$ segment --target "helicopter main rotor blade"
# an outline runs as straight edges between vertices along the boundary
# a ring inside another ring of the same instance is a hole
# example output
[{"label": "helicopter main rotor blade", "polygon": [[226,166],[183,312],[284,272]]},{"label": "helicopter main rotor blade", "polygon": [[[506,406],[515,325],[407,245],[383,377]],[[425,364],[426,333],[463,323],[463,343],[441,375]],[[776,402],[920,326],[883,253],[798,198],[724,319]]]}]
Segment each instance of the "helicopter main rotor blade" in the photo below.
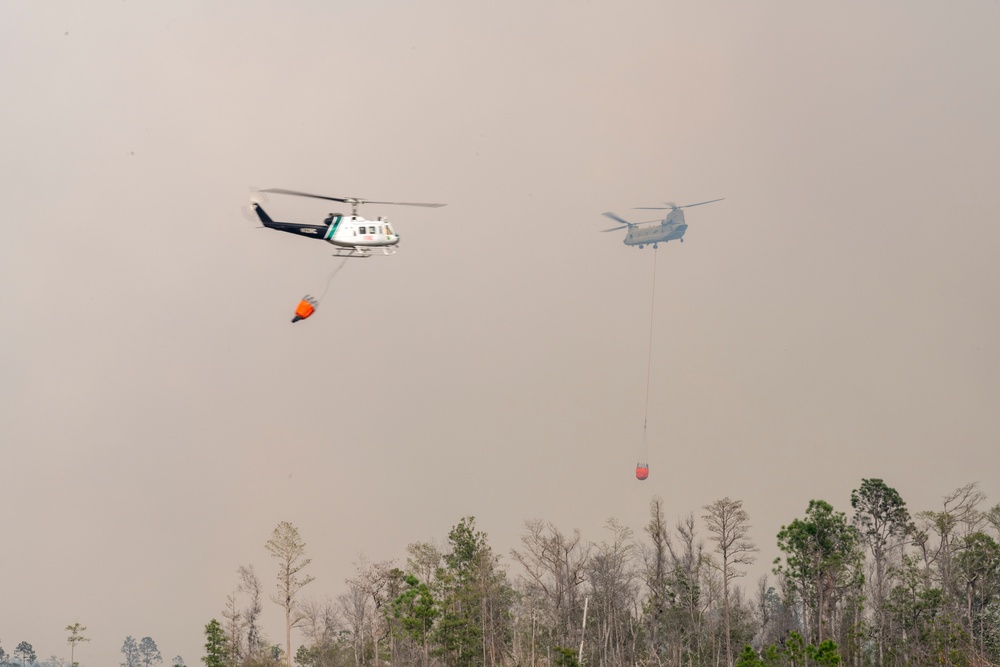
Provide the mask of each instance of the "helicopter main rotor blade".
[{"label": "helicopter main rotor blade", "polygon": [[446,206],[446,204],[440,203],[425,203],[403,202],[390,202],[366,200],[357,200],[359,203],[376,204],[401,205],[423,207],[441,207]]},{"label": "helicopter main rotor blade", "polygon": [[[611,212],[604,212],[602,215],[616,221],[622,225],[626,226],[630,226],[633,224]],[[611,231],[610,229],[605,231]],[[619,227],[615,229],[620,229]]]},{"label": "helicopter main rotor blade", "polygon": [[352,204],[357,205],[369,203],[374,204],[407,205],[407,206],[438,207],[445,206],[445,204],[431,203],[393,202],[376,201],[350,197],[344,198],[333,197],[280,188],[271,188],[258,191],[263,192],[267,192],[306,197]]},{"label": "helicopter main rotor blade", "polygon": [[724,200],[725,198],[716,199],[693,204],[677,206],[675,203],[667,202],[665,206],[655,207],[633,207],[637,210],[666,210],[668,209],[673,210],[697,206]]},{"label": "helicopter main rotor blade", "polygon": [[696,206],[705,204],[712,203],[724,200],[726,198],[721,198],[698,203],[686,205],[681,206],[676,208],[684,208]]},{"label": "helicopter main rotor blade", "polygon": [[599,230],[602,232],[611,232],[619,230],[624,229],[628,226],[626,225],[625,225],[613,228],[604,230]]},{"label": "helicopter main rotor blade", "polygon": [[280,188],[269,188],[258,191],[263,192],[268,192],[273,193],[307,197],[339,202],[346,203],[361,202],[362,200],[347,198],[341,198],[319,195],[298,191],[291,190]]}]

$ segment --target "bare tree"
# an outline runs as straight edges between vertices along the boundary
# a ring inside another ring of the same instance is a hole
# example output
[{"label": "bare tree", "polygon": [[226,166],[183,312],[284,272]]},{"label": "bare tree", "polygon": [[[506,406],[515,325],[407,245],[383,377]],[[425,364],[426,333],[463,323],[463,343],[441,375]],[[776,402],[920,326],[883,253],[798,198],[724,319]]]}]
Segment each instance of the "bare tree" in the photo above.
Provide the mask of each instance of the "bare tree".
[{"label": "bare tree", "polygon": [[689,660],[701,659],[702,647],[704,612],[708,599],[701,589],[703,581],[702,570],[706,563],[703,542],[696,535],[696,524],[693,513],[689,513],[684,519],[677,521],[676,530],[679,540],[679,548],[675,549],[669,540],[666,544],[671,557],[672,571],[669,580],[671,594],[675,597],[677,607],[681,614],[682,622],[675,625],[674,629],[678,636],[675,642],[675,658],[679,665],[682,654],[689,653]]},{"label": "bare tree", "polygon": [[355,563],[356,577],[347,580],[350,592],[341,602],[341,606],[350,622],[355,633],[355,652],[360,664],[364,664],[365,654],[365,635],[371,636],[373,653],[377,660],[379,653],[379,643],[389,636],[389,627],[385,612],[389,604],[399,593],[398,569],[394,567],[392,561],[371,563],[362,557]]},{"label": "bare tree", "polygon": [[[985,520],[984,516],[978,509],[979,504],[985,499],[985,494],[978,489],[975,482],[963,486],[944,497],[942,512],[926,511],[917,513],[918,527],[913,541],[920,549],[924,560],[925,578],[929,581],[932,575],[932,565],[936,567],[941,589],[952,604],[964,598],[963,592],[953,573],[953,562],[965,537],[976,532]],[[937,545],[931,546],[928,536],[932,533],[937,535]]]},{"label": "bare tree", "polygon": [[564,536],[553,524],[546,524],[539,520],[524,522],[528,531],[521,539],[524,549],[511,551],[512,557],[524,568],[531,585],[542,590],[548,603],[555,639],[559,646],[570,646],[575,630],[575,614],[579,607],[579,587],[586,580],[585,569],[589,559],[589,546],[583,544],[582,538],[578,530],[570,537]]},{"label": "bare tree", "polygon": [[407,566],[410,572],[416,576],[421,581],[428,583],[433,580],[442,563],[443,557],[442,551],[435,543],[413,543],[407,546],[407,551],[410,555],[407,559]]},{"label": "bare tree", "polygon": [[992,527],[997,536],[1000,540],[1000,503],[997,504],[985,513],[985,518]]},{"label": "bare tree", "polygon": [[710,561],[711,565],[720,571],[722,581],[726,648],[726,664],[730,667],[734,664],[731,643],[730,598],[729,584],[732,579],[745,576],[746,572],[736,566],[753,564],[757,559],[754,555],[758,550],[755,544],[747,538],[750,528],[748,513],[742,507],[742,501],[726,497],[703,507],[709,513],[703,516],[709,531],[712,535],[709,539],[716,544],[715,552],[721,556],[721,564]]},{"label": "bare tree", "polygon": [[351,635],[355,661],[355,665],[362,665],[366,664],[365,638],[369,620],[373,613],[370,609],[371,603],[367,593],[361,585],[352,580],[347,580],[348,591],[337,597],[337,604],[341,615],[345,620],[349,631]]},{"label": "bare tree", "polygon": [[242,610],[242,623],[246,633],[246,655],[249,660],[256,660],[262,656],[265,645],[265,639],[262,634],[260,623],[260,617],[262,613],[262,588],[261,583],[254,570],[253,565],[239,567],[238,572],[240,581],[238,590],[248,596],[248,605]]},{"label": "bare tree", "polygon": [[316,658],[315,665],[329,664],[329,653],[334,650],[336,642],[336,636],[340,626],[337,610],[333,602],[327,598],[322,602],[307,599],[300,606],[301,615],[303,619],[302,632],[309,644],[308,648]]},{"label": "bare tree", "polygon": [[650,520],[645,529],[652,542],[651,547],[643,549],[643,555],[645,566],[645,579],[648,590],[649,626],[648,633],[651,652],[658,662],[660,656],[665,650],[663,631],[670,597],[668,589],[670,542],[662,498],[654,497],[650,504]]},{"label": "bare tree", "polygon": [[226,620],[224,631],[227,645],[226,664],[230,667],[235,667],[241,664],[244,656],[243,627],[244,622],[242,613],[237,607],[237,590],[227,596],[225,610],[221,613]]},{"label": "bare tree", "polygon": [[291,648],[291,629],[300,623],[301,618],[296,613],[296,603],[295,596],[302,587],[313,581],[314,577],[307,575],[300,578],[299,572],[310,563],[311,559],[305,557],[305,543],[301,540],[297,528],[289,522],[280,522],[273,532],[271,538],[266,544],[266,548],[279,563],[278,584],[278,593],[271,599],[285,610],[286,632],[286,659],[287,667],[291,667],[293,654]]},{"label": "bare tree", "polygon": [[635,547],[630,529],[619,524],[613,519],[609,519],[605,527],[612,532],[613,538],[610,543],[605,542],[595,545],[596,552],[591,559],[586,571],[590,580],[595,620],[596,643],[599,656],[598,664],[611,665],[633,664],[635,657],[629,654],[630,629],[636,620],[633,614],[638,593],[634,563]]}]

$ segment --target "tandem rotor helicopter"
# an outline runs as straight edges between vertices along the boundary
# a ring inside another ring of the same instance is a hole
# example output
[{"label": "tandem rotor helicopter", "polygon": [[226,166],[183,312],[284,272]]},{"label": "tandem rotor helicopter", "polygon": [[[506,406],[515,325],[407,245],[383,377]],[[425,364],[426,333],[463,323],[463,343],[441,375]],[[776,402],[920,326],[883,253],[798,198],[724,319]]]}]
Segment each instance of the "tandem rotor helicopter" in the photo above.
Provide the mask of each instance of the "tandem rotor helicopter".
[{"label": "tandem rotor helicopter", "polygon": [[660,242],[666,242],[678,239],[683,243],[683,237],[688,227],[685,221],[683,209],[721,201],[725,198],[712,200],[693,204],[679,206],[671,203],[658,207],[636,207],[636,210],[670,210],[669,214],[661,220],[634,223],[627,221],[611,212],[605,212],[603,215],[618,222],[621,226],[601,231],[610,232],[628,228],[624,241],[625,245],[642,247],[651,243],[655,250]]},{"label": "tandem rotor helicopter", "polygon": [[274,221],[264,210],[259,202],[251,199],[251,207],[265,227],[318,240],[324,240],[336,247],[335,257],[370,257],[379,249],[383,255],[394,255],[400,238],[387,219],[380,216],[375,220],[369,220],[357,214],[360,204],[383,204],[428,207],[440,207],[446,204],[426,203],[373,201],[359,198],[346,198],[332,197],[279,188],[256,190],[256,192],[281,194],[319,199],[350,204],[352,208],[351,214],[330,213],[321,224],[312,224]]}]

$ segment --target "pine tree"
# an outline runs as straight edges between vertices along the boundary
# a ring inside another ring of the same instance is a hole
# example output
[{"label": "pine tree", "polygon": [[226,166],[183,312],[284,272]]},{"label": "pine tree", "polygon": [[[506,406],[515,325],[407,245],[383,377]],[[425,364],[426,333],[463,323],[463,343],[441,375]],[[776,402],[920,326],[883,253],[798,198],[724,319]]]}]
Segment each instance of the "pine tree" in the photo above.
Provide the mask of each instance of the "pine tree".
[{"label": "pine tree", "polygon": [[205,663],[205,667],[226,667],[229,654],[227,647],[227,639],[220,623],[216,619],[212,619],[205,627],[204,631],[206,636],[205,653],[201,660]]}]

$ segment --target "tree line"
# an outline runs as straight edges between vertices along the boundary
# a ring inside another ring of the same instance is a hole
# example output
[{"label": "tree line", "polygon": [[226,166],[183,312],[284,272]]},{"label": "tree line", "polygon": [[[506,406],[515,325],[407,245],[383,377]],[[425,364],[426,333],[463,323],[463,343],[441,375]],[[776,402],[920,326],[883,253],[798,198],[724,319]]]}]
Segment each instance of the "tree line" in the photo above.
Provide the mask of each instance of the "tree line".
[{"label": "tree line", "polygon": [[[0,644],[0,667],[27,667],[27,665],[35,665],[39,667],[65,667],[65,659],[52,655],[47,661],[39,662],[34,647],[28,641],[20,641],[11,655]],[[69,632],[67,642],[70,647],[70,657],[69,667],[77,667],[78,663],[74,660],[76,645],[91,640],[82,634],[87,628],[78,622],[64,628]]]},{"label": "tree line", "polygon": [[[53,655],[46,661],[38,661],[34,647],[29,642],[21,641],[10,655],[0,644],[0,667],[27,667],[31,665],[35,667],[79,667],[80,663],[75,660],[75,653],[79,644],[91,641],[84,633],[88,628],[78,622],[64,628],[68,632],[67,643],[70,648],[70,659],[68,663],[64,658]],[[125,655],[119,667],[157,667],[163,660],[155,641],[147,636],[138,641],[131,636],[127,636],[120,651]],[[171,663],[173,667],[186,667],[181,656],[176,656]]]},{"label": "tree line", "polygon": [[[461,518],[442,545],[428,542],[409,544],[405,566],[391,561],[356,563],[356,571],[336,598],[305,598],[301,589],[311,583],[304,542],[293,524],[281,522],[265,546],[278,565],[277,592],[269,597],[285,611],[284,644],[269,642],[260,624],[264,588],[252,566],[241,566],[222,615],[205,626],[205,666],[214,667],[350,667],[418,665],[422,667],[486,667],[516,665],[668,665],[678,667],[791,667],[846,664],[856,667],[945,664],[975,666],[1000,663],[1000,504],[990,508],[976,484],[967,484],[944,497],[941,507],[911,514],[898,492],[880,479],[864,479],[850,495],[851,516],[822,500],[811,500],[802,515],[782,527],[774,539],[781,554],[749,590],[738,584],[759,553],[743,501],[723,498],[669,523],[661,498],[651,499],[648,522],[639,535],[611,518],[604,540],[594,542],[540,520],[526,521],[519,545],[502,559],[471,516]],[[303,641],[293,654],[290,633],[297,628]]]}]

